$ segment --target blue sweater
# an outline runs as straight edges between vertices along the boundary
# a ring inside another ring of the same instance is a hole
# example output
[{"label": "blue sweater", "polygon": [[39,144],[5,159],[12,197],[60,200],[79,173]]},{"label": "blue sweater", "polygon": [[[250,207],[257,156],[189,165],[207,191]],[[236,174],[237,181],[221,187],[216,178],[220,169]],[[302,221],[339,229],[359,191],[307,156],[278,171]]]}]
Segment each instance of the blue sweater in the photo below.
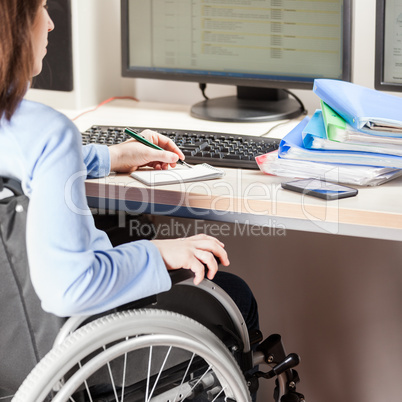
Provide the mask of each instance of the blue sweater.
[{"label": "blue sweater", "polygon": [[106,146],[92,145],[82,147],[80,133],[76,127],[67,117],[44,105],[23,100],[9,123],[4,119],[0,121],[0,174],[21,180],[24,192],[30,199],[27,221],[27,249],[32,281],[44,310],[62,316],[99,313],[125,303],[169,289],[172,284],[158,249],[149,241],[135,241],[113,248],[106,234],[95,227],[92,215],[87,205],[85,190],[85,179],[107,176],[110,171],[110,156]]}]

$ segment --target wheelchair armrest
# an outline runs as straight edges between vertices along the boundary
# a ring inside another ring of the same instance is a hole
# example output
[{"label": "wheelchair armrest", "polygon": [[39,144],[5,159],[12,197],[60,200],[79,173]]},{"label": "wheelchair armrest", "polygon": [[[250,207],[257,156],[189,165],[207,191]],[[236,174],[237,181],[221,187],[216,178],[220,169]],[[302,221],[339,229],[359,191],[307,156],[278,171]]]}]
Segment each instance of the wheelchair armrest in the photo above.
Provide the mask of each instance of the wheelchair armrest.
[{"label": "wheelchair armrest", "polygon": [[187,269],[180,269],[176,270],[168,271],[172,282],[172,285],[179,283],[191,278],[194,278],[194,274],[191,270]]}]

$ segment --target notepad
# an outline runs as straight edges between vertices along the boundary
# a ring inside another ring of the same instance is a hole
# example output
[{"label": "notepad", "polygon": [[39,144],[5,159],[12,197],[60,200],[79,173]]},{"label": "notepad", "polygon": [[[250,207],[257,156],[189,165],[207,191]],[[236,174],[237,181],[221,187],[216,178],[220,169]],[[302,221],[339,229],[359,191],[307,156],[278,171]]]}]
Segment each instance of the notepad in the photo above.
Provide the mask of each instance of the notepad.
[{"label": "notepad", "polygon": [[177,167],[173,169],[163,170],[154,170],[150,169],[144,170],[138,170],[130,174],[135,179],[147,185],[152,186],[164,185],[187,182],[200,181],[221,178],[224,176],[224,171],[205,163],[199,165],[195,165],[191,168]]}]

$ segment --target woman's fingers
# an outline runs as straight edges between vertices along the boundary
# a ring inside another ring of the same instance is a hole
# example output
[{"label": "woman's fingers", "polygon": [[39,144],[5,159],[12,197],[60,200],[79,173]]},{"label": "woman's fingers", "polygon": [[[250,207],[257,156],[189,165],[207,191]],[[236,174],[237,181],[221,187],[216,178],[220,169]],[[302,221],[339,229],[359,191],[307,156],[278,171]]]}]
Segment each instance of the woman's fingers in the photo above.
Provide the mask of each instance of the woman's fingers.
[{"label": "woman's fingers", "polygon": [[151,130],[147,129],[148,130],[144,130],[141,134],[149,140],[150,140],[155,144],[168,151],[170,151],[178,155],[180,159],[184,159],[185,157],[184,155],[177,145],[168,137]]},{"label": "woman's fingers", "polygon": [[218,263],[216,257],[225,266],[229,265],[229,260],[226,252],[224,249],[224,244],[215,238],[204,234],[200,234],[187,238],[171,240],[152,240],[159,250],[168,270],[183,268],[192,270],[195,276],[194,283],[199,284],[204,278],[206,269],[208,279],[213,279],[218,269]]},{"label": "woman's fingers", "polygon": [[207,268],[207,275],[208,279],[213,279],[216,274],[218,270],[218,264],[212,253],[207,251],[197,249],[195,253],[195,257],[205,265],[202,266]]},{"label": "woman's fingers", "polygon": [[195,242],[196,248],[202,250],[209,251],[215,261],[214,255],[217,257],[224,266],[228,266],[230,263],[227,254],[226,250],[224,248],[224,244],[217,239],[213,237],[205,235],[199,235],[188,238]]},{"label": "woman's fingers", "polygon": [[194,273],[194,277],[193,281],[195,285],[197,285],[201,283],[205,276],[205,268],[203,264],[202,265],[201,260],[196,257],[191,263],[190,270]]}]

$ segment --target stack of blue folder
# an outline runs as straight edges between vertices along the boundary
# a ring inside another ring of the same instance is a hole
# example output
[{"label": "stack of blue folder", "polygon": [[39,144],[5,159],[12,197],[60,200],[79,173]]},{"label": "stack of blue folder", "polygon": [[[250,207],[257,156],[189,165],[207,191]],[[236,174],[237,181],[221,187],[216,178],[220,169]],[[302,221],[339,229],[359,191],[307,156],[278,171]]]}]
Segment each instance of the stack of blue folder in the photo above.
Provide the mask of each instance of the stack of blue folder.
[{"label": "stack of blue folder", "polygon": [[256,158],[261,170],[267,173],[291,177],[315,177],[352,184],[369,185],[378,185],[402,174],[402,98],[391,95],[344,81],[325,79],[317,79],[314,83],[314,92],[321,98],[321,110],[316,110],[312,118],[306,117],[281,141],[277,157],[268,154]]}]

